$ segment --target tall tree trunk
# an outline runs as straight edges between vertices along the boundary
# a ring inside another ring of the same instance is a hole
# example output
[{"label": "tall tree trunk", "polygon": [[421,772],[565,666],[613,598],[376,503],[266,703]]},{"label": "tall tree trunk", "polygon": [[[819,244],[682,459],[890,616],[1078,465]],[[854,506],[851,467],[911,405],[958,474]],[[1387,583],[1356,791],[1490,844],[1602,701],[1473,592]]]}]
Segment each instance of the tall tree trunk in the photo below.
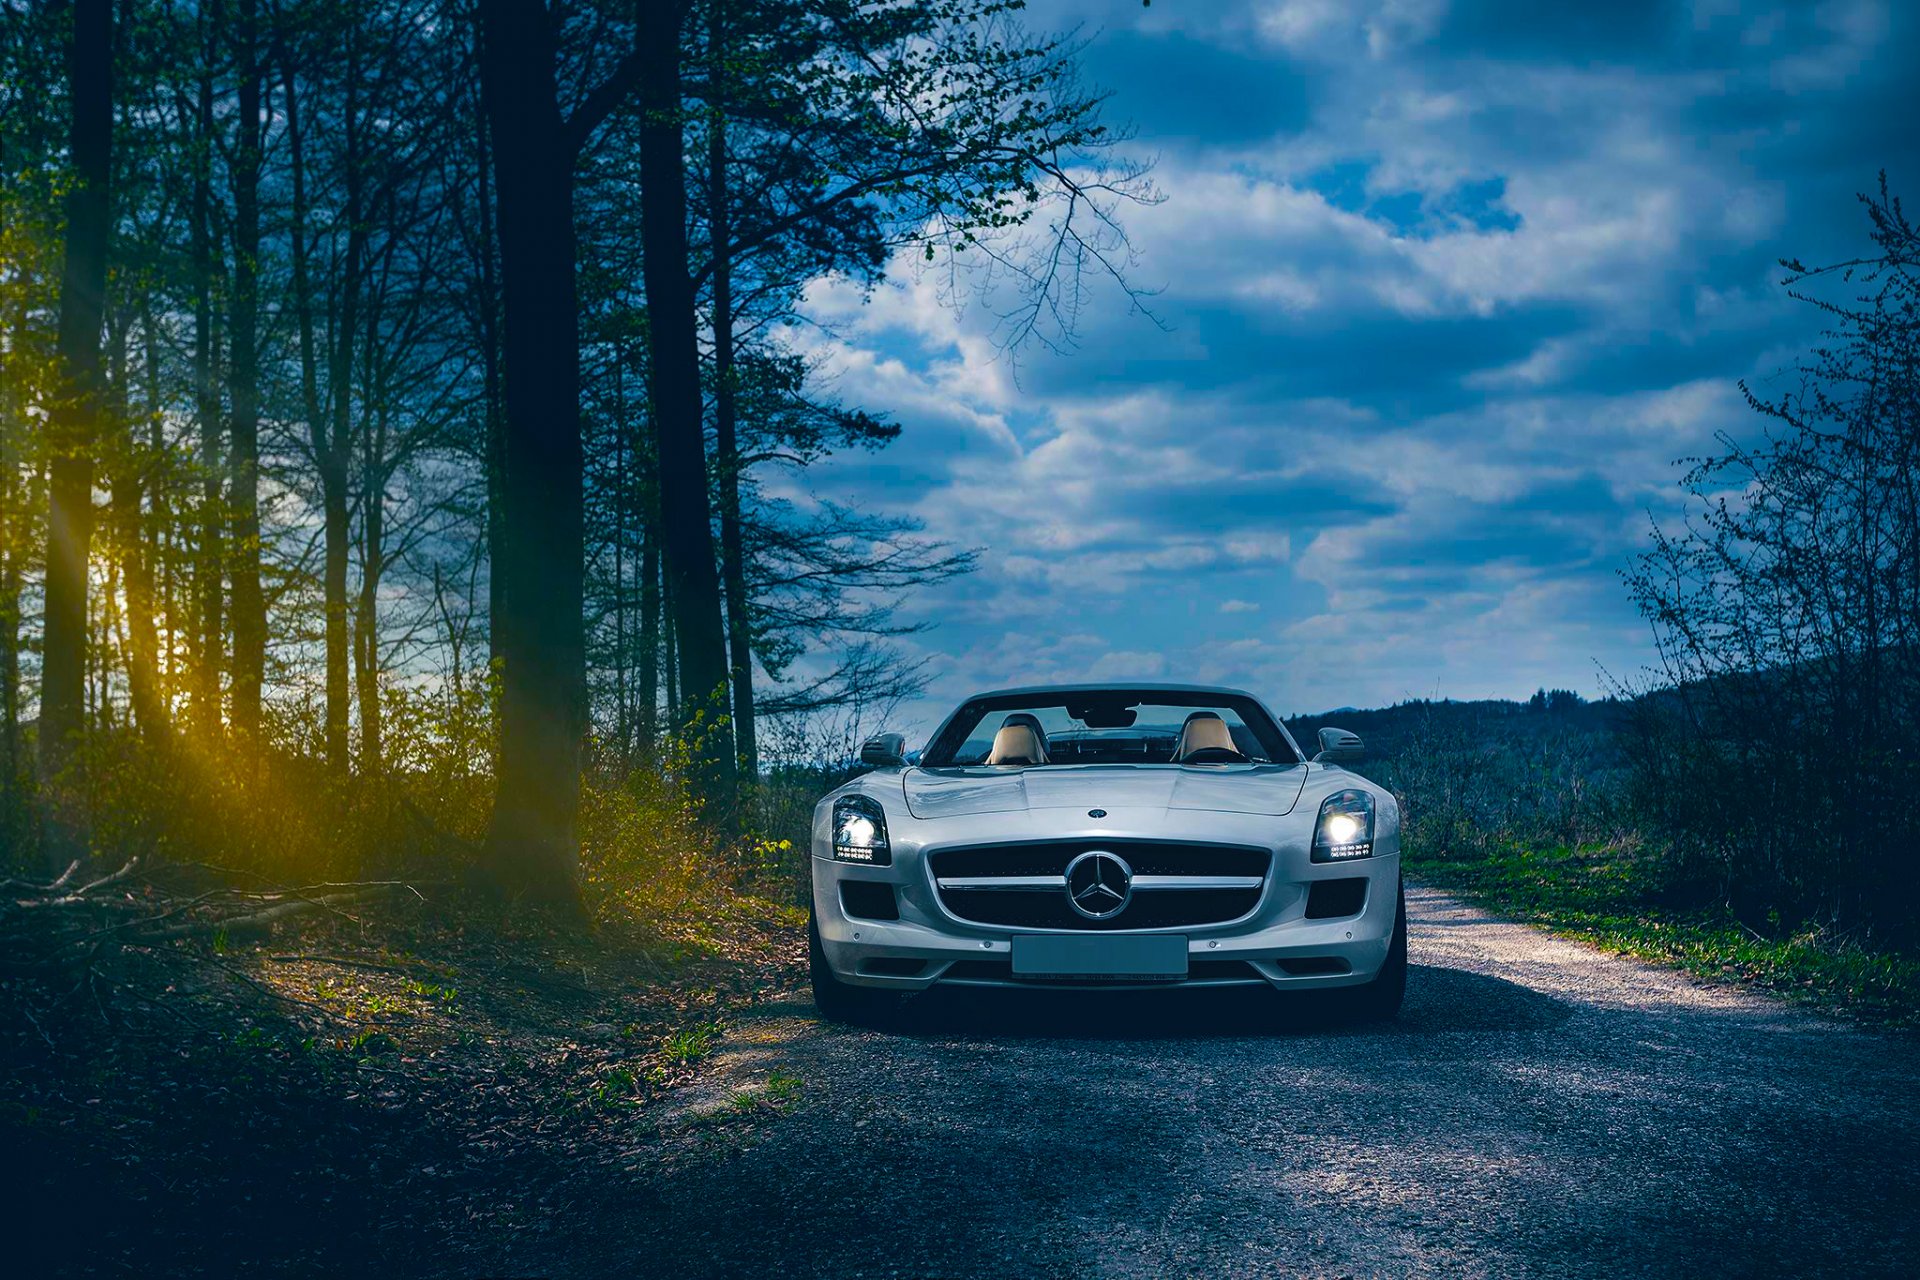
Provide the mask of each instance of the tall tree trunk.
[{"label": "tall tree trunk", "polygon": [[627,616],[627,558],[628,516],[632,503],[629,485],[628,448],[631,432],[625,388],[626,343],[617,338],[614,344],[615,410],[614,450],[615,458],[613,547],[614,551],[614,606],[616,629],[614,656],[618,758],[623,769],[631,764],[631,721],[629,713],[628,674],[630,663]]},{"label": "tall tree trunk", "polygon": [[[126,630],[125,658],[131,712],[136,726],[150,742],[163,740],[164,718],[158,693],[151,588],[147,573],[143,542],[144,448],[132,424],[128,386],[127,319],[108,323],[111,335],[110,380],[114,420],[127,423],[127,434],[113,451],[110,479],[111,550],[125,596],[125,607],[117,613]],[[109,601],[109,616],[115,612]]]},{"label": "tall tree trunk", "polygon": [[720,510],[721,574],[725,597],[727,638],[736,757],[741,774],[750,779],[757,775],[758,757],[752,670],[752,629],[745,574],[740,491],[740,458],[737,441],[737,389],[735,378],[729,199],[726,140],[726,40],[724,0],[709,0],[709,230],[712,247],[712,322],[715,368],[714,410],[716,457]]},{"label": "tall tree trunk", "polygon": [[194,360],[197,422],[203,482],[194,574],[197,599],[192,668],[194,723],[207,740],[218,739],[222,730],[221,677],[224,653],[221,404],[215,369],[220,345],[214,301],[215,266],[211,211],[211,169],[214,132],[212,65],[215,45],[211,18],[202,15],[202,65],[198,82],[194,158],[194,179],[190,216],[195,299]]},{"label": "tall tree trunk", "polygon": [[636,731],[643,759],[651,760],[658,744],[659,728],[661,609],[659,538],[651,480],[643,480],[640,491],[642,520],[641,596],[640,682]]},{"label": "tall tree trunk", "polygon": [[[165,405],[160,388],[160,337],[153,317],[153,300],[150,292],[142,295],[143,365],[147,429],[146,460],[142,475],[149,493],[150,517],[144,523],[139,542],[140,588],[144,593],[144,606],[135,617],[135,647],[145,646],[143,664],[152,672],[158,729],[165,736],[171,735],[173,708],[166,657],[172,641],[171,599],[169,566],[172,514],[165,474],[157,473],[167,455],[164,427]],[[160,620],[166,618],[166,643],[162,645]]]},{"label": "tall tree trunk", "polygon": [[359,312],[367,242],[361,122],[358,115],[359,63],[358,24],[349,26],[343,123],[347,236],[341,271],[338,323],[333,332],[329,361],[330,423],[319,459],[323,507],[323,587],[325,614],[326,701],[328,758],[333,771],[344,776],[349,767],[350,648],[348,573],[350,546],[349,472],[351,459],[353,389],[352,361],[359,335]]},{"label": "tall tree trunk", "polygon": [[677,726],[682,723],[683,705],[681,694],[680,665],[678,658],[677,629],[673,622],[674,614],[673,584],[667,573],[663,555],[661,605],[664,651],[662,657],[665,701],[668,726]]},{"label": "tall tree trunk", "polygon": [[485,458],[488,502],[486,531],[489,572],[488,616],[490,661],[500,658],[499,637],[505,594],[500,567],[503,561],[506,526],[504,514],[505,430],[499,314],[500,299],[495,260],[496,248],[487,125],[483,120],[476,132],[479,152],[478,213],[480,224],[479,319],[483,378],[482,387],[485,428]]},{"label": "tall tree trunk", "polygon": [[502,661],[501,756],[487,848],[492,876],[505,892],[568,909],[579,909],[577,819],[585,729],[583,450],[580,431],[577,302],[572,208],[574,151],[557,104],[555,22],[541,0],[479,0],[483,94],[493,144],[504,311],[505,466],[502,493],[507,532],[493,577],[504,592],[496,642]]},{"label": "tall tree trunk", "polygon": [[[93,521],[93,457],[104,400],[101,340],[109,240],[112,113],[112,0],[74,0],[71,55],[71,157],[76,179],[66,198],[67,226],[60,294],[57,343],[62,384],[48,424],[52,452],[45,596],[40,742],[43,772],[49,779],[64,780],[81,762],[76,750],[83,725],[88,621],[87,576]],[[86,843],[78,805],[57,800],[50,831],[55,860],[80,855]]]},{"label": "tall tree trunk", "polygon": [[231,444],[229,458],[234,547],[231,562],[233,605],[233,724],[243,743],[258,743],[267,631],[261,576],[260,525],[258,507],[259,419],[258,278],[261,233],[259,203],[262,75],[257,0],[240,0],[238,31],[238,134],[231,168],[234,202],[234,281],[231,318]]},{"label": "tall tree trunk", "polygon": [[648,307],[653,409],[661,502],[664,562],[670,585],[682,704],[679,729],[699,722],[697,741],[702,765],[699,788],[722,816],[731,813],[736,764],[730,734],[715,732],[712,721],[727,709],[727,653],[711,526],[698,355],[698,321],[694,286],[689,272],[684,137],[682,128],[680,22],[684,6],[676,0],[656,0],[651,9],[653,25],[643,43],[640,134],[642,229],[646,250],[643,267]]},{"label": "tall tree trunk", "polygon": [[[17,543],[25,537],[25,522],[21,517],[24,505],[17,495],[18,462],[10,445],[15,435],[12,415],[0,420],[0,838],[12,843],[19,777],[19,580]],[[17,315],[9,346],[0,351],[0,378],[12,375],[10,354],[20,351],[25,334],[25,307]]]},{"label": "tall tree trunk", "polygon": [[[338,776],[349,770],[348,654],[346,580],[349,517],[346,469],[336,423],[346,421],[345,407],[330,405],[321,394],[308,234],[305,133],[293,65],[284,44],[279,51],[283,72],[291,194],[290,232],[294,303],[300,358],[302,404],[322,489],[325,705],[324,736],[327,766]],[[357,214],[351,215],[344,263],[339,336],[351,344],[357,311],[359,262],[363,236]],[[349,156],[358,131],[353,118],[354,47],[350,42],[348,103]],[[345,397],[347,389],[339,380],[339,362],[329,353],[330,393]],[[357,210],[359,179],[356,167],[348,174],[348,206]]]},{"label": "tall tree trunk", "polygon": [[[354,661],[360,716],[359,768],[363,777],[377,778],[382,770],[382,725],[380,699],[380,655],[378,625],[378,595],[384,570],[384,451],[387,421],[384,395],[376,395],[376,420],[363,431],[362,462],[362,570],[355,617]],[[367,345],[368,386],[372,388],[376,349],[370,335]]]}]

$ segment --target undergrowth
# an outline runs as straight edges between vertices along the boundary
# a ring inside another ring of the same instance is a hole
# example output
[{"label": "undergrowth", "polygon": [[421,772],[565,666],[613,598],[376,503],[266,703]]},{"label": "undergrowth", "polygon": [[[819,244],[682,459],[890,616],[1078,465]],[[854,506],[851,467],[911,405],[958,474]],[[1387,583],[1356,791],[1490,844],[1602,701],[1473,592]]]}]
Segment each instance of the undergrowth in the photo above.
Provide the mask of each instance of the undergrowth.
[{"label": "undergrowth", "polygon": [[1784,930],[1771,937],[1738,920],[1729,908],[1676,903],[1661,877],[1659,864],[1627,843],[1540,847],[1516,841],[1494,841],[1440,856],[1408,852],[1408,874],[1506,915],[1619,953],[1665,963],[1702,977],[1751,983],[1800,1002],[1846,1012],[1872,1024],[1920,1029],[1920,958],[1863,947],[1849,939],[1813,929]]}]

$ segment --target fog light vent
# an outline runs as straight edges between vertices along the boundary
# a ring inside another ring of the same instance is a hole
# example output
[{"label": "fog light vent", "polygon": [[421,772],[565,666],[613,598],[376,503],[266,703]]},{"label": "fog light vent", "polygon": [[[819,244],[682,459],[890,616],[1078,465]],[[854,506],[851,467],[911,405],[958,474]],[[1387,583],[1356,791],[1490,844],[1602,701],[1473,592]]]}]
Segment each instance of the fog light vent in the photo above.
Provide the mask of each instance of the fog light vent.
[{"label": "fog light vent", "polygon": [[927,961],[909,958],[877,957],[860,961],[859,970],[862,974],[874,976],[913,977],[920,975],[926,969]]},{"label": "fog light vent", "polygon": [[1291,976],[1316,976],[1344,974],[1350,972],[1350,967],[1346,960],[1336,957],[1325,956],[1321,957],[1296,957],[1277,960],[1280,968]]},{"label": "fog light vent", "polygon": [[1314,881],[1310,887],[1304,916],[1308,919],[1327,919],[1358,915],[1365,903],[1368,880],[1363,877]]},{"label": "fog light vent", "polygon": [[848,916],[866,919],[890,921],[900,919],[894,888],[891,884],[870,881],[842,880],[840,888],[843,908]]}]

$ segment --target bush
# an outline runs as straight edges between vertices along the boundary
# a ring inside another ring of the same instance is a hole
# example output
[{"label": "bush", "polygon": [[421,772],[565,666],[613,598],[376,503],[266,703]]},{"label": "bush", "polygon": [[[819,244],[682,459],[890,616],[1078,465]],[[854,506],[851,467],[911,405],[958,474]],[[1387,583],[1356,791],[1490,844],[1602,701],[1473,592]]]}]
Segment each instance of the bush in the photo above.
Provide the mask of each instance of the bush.
[{"label": "bush", "polygon": [[[1721,437],[1722,454],[1690,461],[1683,483],[1695,504],[1682,529],[1659,529],[1626,581],[1660,644],[1663,688],[1638,699],[1628,743],[1636,800],[1662,833],[1679,876],[1717,889],[1743,919],[1829,927],[1859,939],[1904,944],[1920,939],[1920,883],[1911,815],[1920,805],[1920,238],[1882,181],[1879,197],[1865,197],[1878,256],[1866,262],[1816,270],[1788,262],[1790,295],[1819,309],[1831,323],[1823,342],[1799,368],[1799,389],[1773,401],[1746,394],[1768,425],[1758,444]],[[1837,301],[1807,293],[1813,281],[1866,290]]]}]

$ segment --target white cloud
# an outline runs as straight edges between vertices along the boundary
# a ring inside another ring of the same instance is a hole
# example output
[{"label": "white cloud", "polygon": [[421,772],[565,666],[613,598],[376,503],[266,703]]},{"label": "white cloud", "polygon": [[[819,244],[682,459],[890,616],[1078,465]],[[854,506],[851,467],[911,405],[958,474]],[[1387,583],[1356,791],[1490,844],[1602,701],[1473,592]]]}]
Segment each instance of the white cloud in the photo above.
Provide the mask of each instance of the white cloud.
[{"label": "white cloud", "polygon": [[1441,0],[1174,5],[1122,11],[1087,0],[1056,0],[1035,10],[1275,53],[1275,74],[1311,84],[1311,119],[1262,143],[1173,143],[1156,170],[1165,203],[1123,212],[1165,331],[1132,316],[1116,293],[1093,295],[1078,357],[1027,351],[1017,372],[992,343],[998,298],[957,311],[943,277],[909,261],[868,299],[843,282],[818,282],[806,302],[820,329],[794,335],[844,398],[894,415],[907,435],[881,457],[839,459],[818,474],[920,518],[940,537],[987,549],[979,575],[911,598],[908,613],[940,627],[905,643],[939,662],[938,697],[1019,681],[1164,674],[1248,684],[1298,709],[1412,696],[1523,693],[1538,684],[1591,688],[1591,659],[1625,672],[1645,658],[1646,636],[1612,574],[1642,538],[1647,507],[1663,520],[1677,497],[1671,459],[1710,446],[1714,431],[1751,426],[1733,379],[1785,361],[1797,335],[1770,280],[1794,218],[1792,175],[1760,170],[1770,124],[1709,116],[1775,76],[1837,86],[1875,57],[1885,6],[1839,3],[1771,25],[1745,5],[1729,18],[1700,3],[1686,20],[1749,63],[1674,66],[1580,57],[1526,61],[1437,46]]}]

